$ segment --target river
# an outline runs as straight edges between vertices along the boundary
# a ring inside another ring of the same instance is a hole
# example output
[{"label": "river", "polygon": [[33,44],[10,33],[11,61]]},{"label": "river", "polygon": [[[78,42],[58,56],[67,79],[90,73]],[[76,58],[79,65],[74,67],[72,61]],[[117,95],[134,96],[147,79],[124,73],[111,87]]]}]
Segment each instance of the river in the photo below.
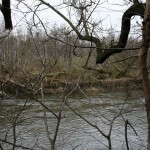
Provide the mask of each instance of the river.
[{"label": "river", "polygon": [[[131,150],[146,150],[147,127],[146,116],[144,104],[143,93],[140,91],[134,91],[131,93],[122,92],[118,92],[88,93],[87,97],[82,94],[74,94],[67,98],[68,104],[77,112],[94,125],[98,126],[100,130],[101,130],[106,134],[109,132],[111,120],[121,111],[121,115],[118,116],[113,123],[111,136],[112,146],[112,150],[126,150],[125,135],[125,121],[127,118],[129,123],[127,127],[127,131],[129,146]],[[0,140],[1,147],[5,150],[10,150],[14,147],[10,144],[14,142],[14,136],[15,138],[15,146],[23,146],[21,147],[16,147],[15,150],[23,150],[23,147],[28,147],[34,150],[50,150],[50,143],[47,137],[46,130],[44,112],[46,112],[47,118],[47,123],[50,137],[51,136],[52,138],[55,132],[57,118],[46,109],[43,108],[40,103],[34,100],[22,99],[5,99],[1,100],[0,107]],[[73,112],[66,106],[64,105],[56,143],[56,149],[59,150],[107,150],[108,140],[100,134],[95,128],[90,125],[82,118],[78,116]],[[62,100],[62,99],[56,96],[46,96],[44,100],[42,101],[46,107],[47,107],[55,113],[58,114]],[[9,143],[2,142],[5,138]]]}]

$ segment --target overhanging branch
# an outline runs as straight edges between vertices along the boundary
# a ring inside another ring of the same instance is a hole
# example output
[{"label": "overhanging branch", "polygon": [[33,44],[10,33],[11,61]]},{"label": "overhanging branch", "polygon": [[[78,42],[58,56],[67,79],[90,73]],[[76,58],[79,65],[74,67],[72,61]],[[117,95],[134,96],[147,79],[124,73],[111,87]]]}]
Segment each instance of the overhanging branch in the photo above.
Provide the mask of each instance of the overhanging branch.
[{"label": "overhanging branch", "polygon": [[128,37],[130,30],[131,18],[134,16],[141,16],[143,19],[146,4],[144,3],[135,2],[134,4],[125,11],[122,17],[122,21],[121,32],[118,43],[114,46],[109,49],[102,49],[101,42],[99,38],[87,35],[82,35],[69,19],[64,16],[64,15],[51,5],[43,0],[38,0],[40,1],[47,6],[53,10],[67,22],[70,26],[76,33],[80,40],[84,40],[86,41],[93,42],[96,46],[97,54],[96,63],[102,63],[108,58],[112,55],[118,53],[119,53],[123,51],[127,43]]},{"label": "overhanging branch", "polygon": [[122,18],[122,24],[120,37],[117,45],[116,45],[109,49],[101,51],[97,53],[97,58],[96,63],[99,64],[97,63],[102,63],[110,56],[116,53],[118,53],[122,52],[126,45],[128,38],[128,37],[130,30],[130,25],[131,19],[132,17],[138,15],[136,16],[141,16],[143,19],[145,8],[145,2],[144,4],[142,3],[136,3],[134,4],[125,11]]}]

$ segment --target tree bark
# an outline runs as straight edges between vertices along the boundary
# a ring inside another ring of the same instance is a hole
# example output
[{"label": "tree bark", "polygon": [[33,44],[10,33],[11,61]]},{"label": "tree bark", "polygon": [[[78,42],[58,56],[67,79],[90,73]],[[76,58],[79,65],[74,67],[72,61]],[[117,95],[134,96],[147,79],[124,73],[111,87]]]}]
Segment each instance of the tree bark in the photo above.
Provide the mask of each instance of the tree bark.
[{"label": "tree bark", "polygon": [[147,115],[148,131],[148,140],[147,149],[150,150],[150,86],[148,74],[147,63],[147,56],[149,48],[150,36],[150,0],[147,0],[146,3],[146,8],[144,16],[143,27],[143,39],[142,46],[140,51],[139,60],[139,65],[141,76],[141,78],[142,80],[144,93],[145,101]]}]

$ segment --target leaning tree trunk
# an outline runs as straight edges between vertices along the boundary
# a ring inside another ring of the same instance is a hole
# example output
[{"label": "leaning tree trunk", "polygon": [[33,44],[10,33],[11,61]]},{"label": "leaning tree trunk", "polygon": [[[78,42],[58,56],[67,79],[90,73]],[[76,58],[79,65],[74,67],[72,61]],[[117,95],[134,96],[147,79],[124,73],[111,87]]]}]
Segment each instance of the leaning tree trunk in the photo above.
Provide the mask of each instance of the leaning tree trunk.
[{"label": "leaning tree trunk", "polygon": [[148,142],[147,149],[150,150],[150,86],[148,73],[147,66],[147,56],[149,48],[150,36],[150,0],[146,0],[146,7],[144,16],[143,27],[143,41],[142,46],[140,51],[139,60],[139,66],[142,80],[144,92],[145,100],[146,110],[147,114],[148,130]]}]

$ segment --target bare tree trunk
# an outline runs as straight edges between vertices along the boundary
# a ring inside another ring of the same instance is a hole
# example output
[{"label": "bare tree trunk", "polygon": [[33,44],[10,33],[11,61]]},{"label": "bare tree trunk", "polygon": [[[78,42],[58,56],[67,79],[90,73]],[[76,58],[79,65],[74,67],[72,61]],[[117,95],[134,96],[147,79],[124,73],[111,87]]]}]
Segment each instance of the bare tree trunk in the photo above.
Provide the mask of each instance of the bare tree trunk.
[{"label": "bare tree trunk", "polygon": [[146,8],[144,17],[143,26],[143,41],[139,57],[139,66],[142,80],[144,92],[145,100],[146,110],[147,114],[148,130],[148,142],[147,149],[150,150],[150,86],[148,74],[147,63],[147,57],[149,48],[150,36],[150,0],[147,0],[146,3]]},{"label": "bare tree trunk", "polygon": [[55,143],[51,142],[51,150],[55,150]]}]

